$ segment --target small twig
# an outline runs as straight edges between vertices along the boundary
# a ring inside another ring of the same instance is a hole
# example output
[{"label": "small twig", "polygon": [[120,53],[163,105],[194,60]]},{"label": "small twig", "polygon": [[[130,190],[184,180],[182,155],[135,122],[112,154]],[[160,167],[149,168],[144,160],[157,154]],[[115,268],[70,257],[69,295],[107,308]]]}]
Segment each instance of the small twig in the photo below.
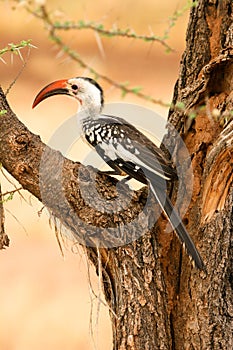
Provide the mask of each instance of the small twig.
[{"label": "small twig", "polygon": [[169,22],[168,26],[164,32],[164,35],[160,38],[163,40],[167,40],[171,31],[171,30],[175,25],[179,18],[183,16],[186,11],[191,9],[192,7],[196,7],[198,4],[198,0],[187,0],[186,4],[179,10],[176,10],[170,18],[169,16]]},{"label": "small twig", "polygon": [[42,213],[45,208],[45,206],[42,206],[40,210],[39,209],[37,213],[40,218],[42,214]]},{"label": "small twig", "polygon": [[0,185],[0,249],[3,249],[9,246],[9,241],[10,241],[8,237],[5,232],[4,224],[5,220],[4,210],[2,197],[1,188],[1,183]]},{"label": "small twig", "polygon": [[84,61],[78,53],[66,44],[56,33],[56,31],[63,30],[78,30],[89,29],[103,36],[111,38],[114,37],[120,37],[132,39],[142,40],[146,42],[158,42],[164,46],[168,52],[174,51],[166,42],[172,28],[180,17],[190,8],[197,5],[198,1],[188,0],[182,9],[175,11],[169,19],[168,28],[164,31],[164,35],[160,37],[153,34],[149,35],[144,35],[136,34],[132,29],[128,28],[123,30],[118,28],[106,29],[103,24],[88,21],[80,20],[76,22],[72,21],[67,21],[63,22],[57,21],[53,21],[45,5],[41,5],[37,10],[30,8],[27,4],[25,7],[27,11],[35,17],[43,21],[50,35],[51,40],[66,54],[73,60],[77,62],[80,66],[87,70],[94,75],[96,79],[100,78],[117,88],[121,90],[123,97],[127,94],[132,94],[138,97],[151,102],[152,103],[160,105],[164,107],[170,107],[170,104],[164,102],[160,99],[155,99],[154,97],[145,94],[141,92],[142,88],[139,86],[129,88],[127,83],[119,83],[110,78],[105,75],[100,73]]},{"label": "small twig", "polygon": [[6,210],[5,208],[6,212],[10,214],[21,228],[22,228],[26,235],[28,235],[28,233],[25,227],[24,226],[12,212],[6,208]]},{"label": "small twig", "polygon": [[9,53],[20,54],[20,50],[26,47],[31,47],[29,48],[36,47],[31,44],[31,40],[22,40],[20,43],[16,44],[12,43],[8,44],[5,48],[1,49],[0,50],[0,56],[8,52]]},{"label": "small twig", "polygon": [[[62,245],[63,242],[64,245],[64,241],[63,236],[61,233],[61,224],[59,220],[49,211],[50,216],[49,221],[50,227],[54,226],[53,227],[55,232],[55,236],[59,247],[59,249],[63,258],[64,258],[64,253]],[[57,226],[60,225],[60,228]],[[62,243],[60,242],[62,241]]]},{"label": "small twig", "polygon": [[65,30],[76,29],[74,30],[90,29],[106,37],[112,38],[113,37],[121,37],[131,39],[136,39],[141,40],[147,42],[158,42],[165,47],[168,52],[174,51],[174,49],[172,48],[166,43],[164,38],[154,35],[142,35],[135,33],[132,29],[128,28],[124,30],[118,28],[110,29],[106,29],[102,24],[98,24],[93,22],[86,22],[82,20],[81,20],[76,23],[71,21],[62,23],[57,21],[53,23],[53,28],[56,30]]},{"label": "small twig", "polygon": [[5,92],[5,96],[7,96],[13,86],[19,78],[23,72],[28,62],[30,54],[30,45],[29,47],[26,59],[24,61],[23,59],[23,64],[21,68],[14,79],[13,80],[10,84],[6,91]]},{"label": "small twig", "polygon": [[16,185],[7,175],[3,168],[1,166],[0,170],[2,174],[5,178],[15,189],[15,191],[18,191],[21,198],[26,202],[27,202],[27,201],[18,189]]},{"label": "small twig", "polygon": [[60,37],[56,35],[52,30],[50,33],[50,37],[61,49],[64,52],[71,58],[75,61],[78,62],[81,67],[90,70],[88,71],[94,75],[96,79],[100,78],[107,82],[111,85],[121,90],[123,96],[130,93],[135,95],[138,97],[153,103],[158,104],[164,107],[170,107],[170,104],[165,102],[160,99],[156,99],[153,97],[149,95],[147,95],[141,92],[141,87],[127,87],[128,83],[119,83],[110,78],[109,77],[98,72],[92,67],[87,64],[78,54],[78,53],[70,48],[62,41]]},{"label": "small twig", "polygon": [[[61,27],[57,22],[53,22],[45,6],[44,5],[40,7],[40,11],[34,11],[27,7],[27,11],[37,18],[41,20],[47,25],[47,29],[49,32],[49,36],[52,41],[66,54],[73,60],[77,62],[82,68],[86,69],[98,79],[100,78],[116,88],[120,89],[123,97],[127,94],[132,94],[138,97],[148,101],[152,103],[160,105],[164,107],[170,107],[170,104],[165,102],[160,99],[155,99],[154,97],[145,94],[141,92],[141,86],[131,87],[133,88],[128,87],[128,83],[119,83],[105,75],[100,73],[84,61],[78,53],[74,50],[69,47],[56,33],[56,30]],[[122,36],[124,32],[127,37],[134,37],[135,34],[131,33],[127,33],[121,30]],[[147,41],[152,41],[152,37],[156,36],[139,36],[142,38],[147,38]],[[98,31],[107,31],[98,25]],[[93,30],[96,29],[96,25],[91,24]],[[68,23],[65,29],[69,29]],[[86,24],[86,26],[90,26],[90,24]],[[110,32],[111,36],[114,33]]]},{"label": "small twig", "polygon": [[15,193],[16,192],[18,192],[24,188],[21,187],[19,188],[17,188],[13,190],[9,191],[6,192],[2,194],[3,197],[7,195],[11,195]]}]

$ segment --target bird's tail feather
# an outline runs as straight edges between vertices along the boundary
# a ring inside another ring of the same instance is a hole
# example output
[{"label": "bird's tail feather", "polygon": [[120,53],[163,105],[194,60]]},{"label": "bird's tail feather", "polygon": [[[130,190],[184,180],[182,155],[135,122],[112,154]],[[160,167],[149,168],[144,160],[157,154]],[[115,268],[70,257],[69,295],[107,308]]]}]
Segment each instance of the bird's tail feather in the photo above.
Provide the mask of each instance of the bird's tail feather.
[{"label": "bird's tail feather", "polygon": [[204,269],[204,264],[200,255],[195,245],[187,231],[179,215],[173,206],[171,202],[166,193],[166,190],[161,189],[150,181],[151,189],[153,193],[159,204],[162,208],[166,214],[173,228],[176,232],[179,238],[184,245],[186,249],[188,254],[194,262],[196,267],[200,269]]}]

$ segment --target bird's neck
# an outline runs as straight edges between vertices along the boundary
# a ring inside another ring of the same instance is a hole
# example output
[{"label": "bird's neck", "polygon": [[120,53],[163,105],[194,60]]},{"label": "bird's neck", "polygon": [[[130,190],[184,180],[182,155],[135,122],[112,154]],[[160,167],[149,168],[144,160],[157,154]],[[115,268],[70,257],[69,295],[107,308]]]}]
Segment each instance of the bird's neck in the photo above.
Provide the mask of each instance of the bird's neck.
[{"label": "bird's neck", "polygon": [[100,105],[95,104],[91,103],[80,103],[80,104],[77,115],[79,124],[83,127],[83,124],[89,120],[97,120],[100,115],[102,110],[102,106]]}]

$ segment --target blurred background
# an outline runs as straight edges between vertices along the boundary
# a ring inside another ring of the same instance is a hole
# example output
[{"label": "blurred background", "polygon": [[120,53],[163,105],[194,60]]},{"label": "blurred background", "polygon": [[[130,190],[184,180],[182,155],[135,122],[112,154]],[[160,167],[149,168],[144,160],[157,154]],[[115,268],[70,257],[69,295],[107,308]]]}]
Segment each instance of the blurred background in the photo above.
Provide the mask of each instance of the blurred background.
[{"label": "blurred background", "polygon": [[[25,200],[16,193],[13,199],[5,203],[6,230],[11,240],[9,248],[0,252],[0,350],[49,350],[80,349],[84,350],[99,349],[106,350],[112,348],[111,328],[108,309],[104,305],[104,300],[93,267],[88,265],[87,260],[81,249],[68,242],[64,245],[64,258],[59,248],[53,228],[49,226],[49,218],[45,210],[38,216],[42,205],[34,198],[23,191]],[[33,45],[37,47],[28,51],[28,47],[21,51],[22,58],[27,61],[26,66],[7,96],[10,105],[21,121],[33,132],[41,136],[43,142],[48,142],[55,129],[68,117],[75,113],[77,107],[75,102],[63,96],[55,97],[46,101],[33,111],[31,107],[34,97],[42,87],[54,80],[91,74],[65,55],[49,40],[47,32],[43,23],[25,10],[25,1],[16,2],[0,1],[1,25],[0,49],[9,44],[31,39]],[[188,20],[188,10],[178,20],[170,32],[168,42],[175,51],[168,54],[163,46],[156,42],[152,43],[131,39],[100,37],[90,30],[64,32],[60,34],[72,48],[78,51],[84,61],[103,74],[118,82],[129,82],[131,86],[142,86],[144,93],[167,102],[171,101],[175,82],[179,73],[179,64],[185,45],[185,32]],[[162,2],[158,0],[135,1],[131,0],[102,0],[95,2],[90,0],[70,1],[54,1],[50,0],[45,2],[48,9],[55,14],[60,21],[71,20],[95,21],[109,28],[116,26],[123,29],[132,28],[136,33],[149,35],[153,33],[162,36],[169,26],[169,18],[186,4],[186,0],[169,0]],[[9,53],[3,56],[5,62],[0,61],[1,85],[5,91],[16,77],[24,63],[20,57]],[[152,109],[167,118],[167,109],[128,94],[124,98],[124,102],[136,103]],[[120,91],[103,81],[99,80],[105,91],[105,100],[109,102],[117,102],[122,100]],[[14,187],[0,173],[3,193]],[[82,152],[78,153],[72,158],[82,161]],[[35,7],[43,1],[30,2]]]}]

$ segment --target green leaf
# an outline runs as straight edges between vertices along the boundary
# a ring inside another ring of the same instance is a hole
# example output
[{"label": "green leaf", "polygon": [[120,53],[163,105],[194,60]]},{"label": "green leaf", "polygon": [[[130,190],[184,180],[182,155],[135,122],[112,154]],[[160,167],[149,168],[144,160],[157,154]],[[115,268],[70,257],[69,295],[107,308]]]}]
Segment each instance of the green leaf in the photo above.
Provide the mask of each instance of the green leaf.
[{"label": "green leaf", "polygon": [[185,105],[184,102],[178,101],[176,104],[176,108],[181,109],[179,110],[184,110],[185,109]]},{"label": "green leaf", "polygon": [[3,109],[1,110],[0,111],[0,116],[2,116],[6,114],[7,112],[7,110]]},{"label": "green leaf", "polygon": [[190,112],[188,116],[189,118],[193,120],[194,119],[196,118],[197,114],[196,112]]},{"label": "green leaf", "polygon": [[137,94],[142,90],[142,86],[136,86],[132,88],[131,91],[136,94]]}]

